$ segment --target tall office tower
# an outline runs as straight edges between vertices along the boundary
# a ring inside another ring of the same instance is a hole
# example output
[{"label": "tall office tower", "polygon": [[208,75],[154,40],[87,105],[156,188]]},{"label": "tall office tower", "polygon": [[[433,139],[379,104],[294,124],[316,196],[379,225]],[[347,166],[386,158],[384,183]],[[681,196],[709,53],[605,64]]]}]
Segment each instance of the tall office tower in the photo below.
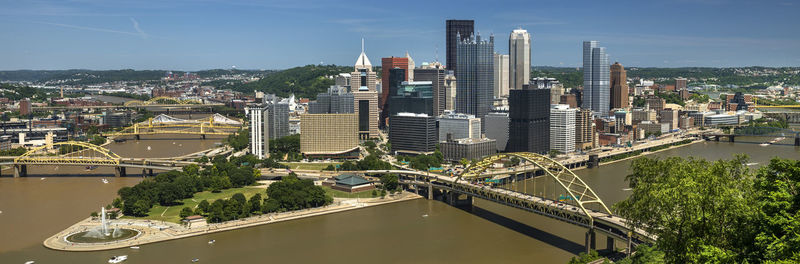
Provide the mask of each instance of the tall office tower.
[{"label": "tall office tower", "polygon": [[509,72],[509,77],[510,87],[513,89],[522,89],[523,85],[527,84],[530,79],[531,49],[531,40],[530,35],[525,29],[514,29],[509,36],[509,63],[510,67]]},{"label": "tall office tower", "polygon": [[458,82],[456,98],[456,112],[474,115],[479,118],[483,118],[488,113],[492,106],[494,77],[493,72],[494,37],[491,35],[489,41],[481,39],[480,34],[458,43],[457,48],[457,65],[456,78]]},{"label": "tall office tower", "polygon": [[551,106],[550,113],[550,145],[551,149],[557,150],[563,153],[570,153],[575,151],[575,122],[577,109],[571,108],[567,105],[556,104]]},{"label": "tall office tower", "polygon": [[583,41],[583,60],[584,82],[582,108],[590,109],[598,116],[604,117],[608,116],[610,108],[610,74],[608,58],[604,47],[599,47],[597,41]]},{"label": "tall office tower", "polygon": [[496,144],[497,151],[501,152],[505,150],[508,140],[509,134],[509,117],[507,112],[490,112],[484,117],[486,126],[485,131],[486,138],[494,139],[497,141]]},{"label": "tall office tower", "polygon": [[474,20],[446,20],[446,65],[447,69],[457,72],[457,47],[459,42],[467,39],[474,34]]},{"label": "tall office tower", "polygon": [[354,98],[354,111],[357,115],[358,119],[358,131],[359,139],[378,138],[378,132],[379,115],[378,110],[378,94],[376,88],[376,73],[372,71],[372,66],[364,51],[363,38],[362,40],[362,51],[357,59],[355,66],[355,70],[351,75],[351,88]]},{"label": "tall office tower", "polygon": [[414,60],[413,60],[408,52],[409,51],[406,51],[405,58],[406,58],[408,62],[408,66],[407,81],[412,81],[416,79],[414,79],[415,73],[415,65]]},{"label": "tall office tower", "polygon": [[509,85],[509,55],[494,53],[494,86],[493,94],[494,98],[508,97]]},{"label": "tall office tower", "polygon": [[528,85],[524,85],[522,89],[518,89],[510,90],[509,103],[509,139],[507,144],[506,151],[513,152],[523,152],[546,153],[550,150],[550,89],[534,89]]},{"label": "tall office tower", "polygon": [[445,113],[437,118],[439,125],[439,141],[445,141],[449,133],[453,139],[471,138],[476,139],[481,138],[481,119],[475,117],[475,116],[466,114],[454,113],[450,111],[446,111]]},{"label": "tall office tower", "polygon": [[532,88],[537,89],[550,89],[551,92],[550,99],[551,104],[558,104],[561,95],[563,95],[564,90],[563,86],[559,81],[554,78],[540,77],[531,78],[529,83]]},{"label": "tall office tower", "polygon": [[288,99],[281,99],[273,94],[265,96],[267,102],[266,106],[268,110],[269,118],[269,138],[274,139],[281,138],[289,135],[289,109],[290,107]]},{"label": "tall office tower", "polygon": [[438,132],[436,126],[436,118],[426,114],[404,113],[399,113],[390,117],[389,139],[391,143],[391,151],[397,153],[402,153],[418,155],[419,154],[428,154],[433,153],[436,149],[436,145],[438,138]]},{"label": "tall office tower", "polygon": [[402,82],[398,88],[392,90],[388,100],[389,109],[388,113],[390,118],[400,113],[427,114],[425,115],[433,116],[434,109],[433,86],[430,81],[414,81],[412,82]]},{"label": "tall office tower", "polygon": [[19,104],[19,109],[20,115],[24,117],[25,116],[30,115],[32,112],[32,105],[30,99],[26,98],[25,99],[19,100],[18,106]]},{"label": "tall office tower", "polygon": [[627,77],[626,72],[623,66],[619,62],[615,62],[614,64],[610,66],[611,74],[610,78],[611,86],[611,108],[628,108],[629,104],[629,95],[628,97],[629,88],[627,82]]},{"label": "tall office tower", "polygon": [[304,155],[320,157],[331,157],[335,158],[358,157],[358,143],[357,128],[358,118],[356,114],[304,114],[300,116],[300,124],[302,133],[300,135],[300,150]]},{"label": "tall office tower", "polygon": [[[409,63],[408,58],[402,57],[393,57],[383,58],[381,60],[382,66],[381,70],[382,72],[382,76],[381,80],[382,90],[379,108],[384,109],[390,90],[391,84],[392,84],[398,81],[400,82],[409,80]],[[391,70],[395,69],[402,69],[403,76],[393,76]]]},{"label": "tall office tower", "polygon": [[457,92],[456,93],[457,87],[457,81],[453,72],[448,70],[445,79],[445,110],[455,110],[455,99]]},{"label": "tall office tower", "polygon": [[593,126],[594,124],[593,118],[592,111],[588,109],[580,109],[580,111],[576,113],[576,119],[575,124],[576,128],[575,141],[576,148],[581,149],[586,149],[593,148],[594,134],[594,130]]},{"label": "tall office tower", "polygon": [[[399,67],[388,69],[385,67],[391,67],[392,62],[386,59],[395,59],[393,58],[383,58],[384,65],[382,71],[384,72],[382,78],[382,87],[383,91],[380,96],[379,104],[380,111],[379,128],[384,129],[388,122],[388,118],[392,115],[390,114],[392,106],[389,103],[389,96],[397,94],[397,90],[400,89],[402,83],[409,79],[406,77],[407,69]],[[398,111],[394,111],[395,114]]]},{"label": "tall office tower", "polygon": [[679,91],[687,89],[687,84],[688,80],[686,78],[680,77],[675,79],[676,82],[675,87],[677,91]]},{"label": "tall office tower", "polygon": [[446,90],[446,80],[447,72],[444,68],[444,66],[437,62],[427,64],[423,63],[422,67],[415,70],[415,77],[414,81],[428,81],[432,83],[433,105],[433,112],[432,116],[437,116],[442,114],[446,108],[447,93]]},{"label": "tall office tower", "polygon": [[354,113],[354,97],[352,93],[348,92],[348,88],[336,85],[329,87],[329,88],[327,93],[319,93],[316,101],[309,102],[309,109],[308,113],[312,114],[343,113]]},{"label": "tall office tower", "polygon": [[250,120],[250,153],[260,159],[263,159],[269,156],[269,119],[268,110],[263,107],[255,107],[247,109]]},{"label": "tall office tower", "polygon": [[354,102],[354,111],[358,117],[358,131],[359,139],[365,140],[372,138],[378,138],[378,123],[379,119],[378,106],[378,98],[377,91],[373,90],[369,91],[358,90],[353,92]]}]

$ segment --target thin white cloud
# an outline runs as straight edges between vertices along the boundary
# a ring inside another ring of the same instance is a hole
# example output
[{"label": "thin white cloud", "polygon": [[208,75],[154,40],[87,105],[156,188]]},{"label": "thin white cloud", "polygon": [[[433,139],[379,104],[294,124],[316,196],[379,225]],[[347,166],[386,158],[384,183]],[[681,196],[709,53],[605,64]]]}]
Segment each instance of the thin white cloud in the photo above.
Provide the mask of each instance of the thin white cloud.
[{"label": "thin white cloud", "polygon": [[76,25],[64,24],[60,23],[40,22],[36,22],[36,23],[55,26],[67,28],[77,29],[89,31],[112,33],[122,34],[136,36],[142,36],[142,34],[135,32],[120,31],[118,30],[100,28],[80,26]]},{"label": "thin white cloud", "polygon": [[133,24],[133,26],[136,31],[143,39],[147,39],[148,38],[148,34],[143,31],[139,26],[139,23],[135,19],[131,17],[130,19]]}]

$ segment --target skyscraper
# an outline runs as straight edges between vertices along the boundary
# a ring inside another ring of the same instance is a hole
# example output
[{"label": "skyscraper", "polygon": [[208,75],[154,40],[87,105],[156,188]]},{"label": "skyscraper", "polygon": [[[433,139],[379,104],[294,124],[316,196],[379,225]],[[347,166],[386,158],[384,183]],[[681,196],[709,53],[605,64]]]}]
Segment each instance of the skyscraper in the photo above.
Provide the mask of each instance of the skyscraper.
[{"label": "skyscraper", "polygon": [[290,106],[287,99],[282,100],[273,94],[270,94],[264,97],[269,117],[269,139],[275,139],[284,137],[289,135],[289,110]]},{"label": "skyscraper", "polygon": [[629,104],[628,88],[626,72],[623,66],[618,62],[610,66],[611,72],[610,80],[611,84],[611,108],[627,108]]},{"label": "skyscraper", "polygon": [[250,153],[260,159],[268,158],[269,152],[269,118],[268,109],[263,107],[255,107],[247,109],[250,121]]},{"label": "skyscraper", "polygon": [[583,56],[584,86],[583,93],[582,108],[590,109],[598,116],[607,117],[610,109],[610,74],[608,58],[604,47],[599,47],[597,41],[583,41]]},{"label": "skyscraper", "polygon": [[402,82],[399,88],[394,88],[389,96],[388,103],[389,109],[388,114],[390,119],[400,113],[424,114],[432,116],[434,111],[433,86],[430,81],[414,81],[412,82]]},{"label": "skyscraper", "polygon": [[415,77],[414,81],[429,81],[432,83],[433,95],[433,112],[432,116],[437,116],[442,114],[446,108],[446,98],[447,94],[446,89],[446,84],[445,80],[447,75],[447,72],[441,64],[437,62],[435,62],[425,65],[425,64],[420,68],[415,70]]},{"label": "skyscraper", "polygon": [[351,75],[351,88],[354,98],[354,111],[357,115],[358,119],[358,131],[359,139],[378,138],[378,124],[379,120],[378,105],[378,96],[376,88],[376,73],[372,71],[372,66],[364,51],[363,38],[362,40],[362,50],[358,58],[354,67],[355,71]]},{"label": "skyscraper", "polygon": [[588,109],[580,109],[580,111],[576,113],[576,117],[575,124],[576,128],[575,135],[575,142],[576,148],[581,149],[588,149],[593,148],[594,134],[594,123],[592,113],[592,111]]},{"label": "skyscraper", "polygon": [[507,97],[509,89],[509,55],[494,53],[494,85],[493,94],[494,98]]},{"label": "skyscraper", "polygon": [[327,93],[319,93],[316,101],[309,102],[309,109],[308,113],[313,114],[317,114],[354,113],[354,98],[353,94],[348,92],[347,88],[342,86],[334,85],[329,88]]},{"label": "skyscraper", "polygon": [[438,137],[438,132],[436,126],[436,118],[425,114],[403,113],[399,113],[390,117],[389,139],[391,142],[391,151],[396,153],[419,154],[428,154],[433,153],[436,149],[436,145]]},{"label": "skyscraper", "polygon": [[[409,63],[408,58],[404,57],[393,57],[383,58],[381,60],[382,69],[381,67],[382,75],[382,90],[379,108],[383,110],[388,97],[390,85],[391,85],[390,80],[401,80],[400,82],[409,80],[409,73],[408,69],[409,67]],[[396,68],[403,69],[403,75],[401,79],[391,79],[392,73],[389,71]]]},{"label": "skyscraper", "polygon": [[550,150],[550,89],[535,89],[529,85],[526,85],[521,89],[510,90],[509,103],[509,139],[505,150],[509,152],[524,152],[545,153]]},{"label": "skyscraper", "polygon": [[456,112],[474,115],[479,118],[482,118],[490,111],[492,104],[494,76],[493,72],[494,54],[494,37],[491,35],[489,41],[483,40],[479,34],[457,44],[457,65],[456,78],[458,82],[456,98]]},{"label": "skyscraper", "polygon": [[531,51],[531,40],[530,35],[525,29],[514,29],[509,36],[509,84],[512,89],[522,89],[523,84],[528,84],[530,77]]},{"label": "skyscraper", "polygon": [[407,66],[408,64],[407,80],[405,81],[413,81],[414,79],[415,63],[413,59],[411,57],[408,51],[406,51],[405,58],[406,58],[408,62]]},{"label": "skyscraper", "polygon": [[577,109],[571,108],[567,105],[557,104],[551,106],[550,113],[550,148],[565,153],[570,153],[575,151],[575,137],[576,133],[575,128],[576,115]]},{"label": "skyscraper", "polygon": [[459,42],[467,39],[474,34],[474,20],[446,20],[446,67],[450,70],[457,72],[457,46]]},{"label": "skyscraper", "polygon": [[[407,67],[407,63],[401,62],[400,67],[393,67],[399,65],[393,62],[400,61],[393,58],[383,58],[383,68],[382,66],[383,75],[381,99],[379,101],[380,114],[379,123],[379,128],[383,129],[387,125],[388,119],[391,115],[390,112],[392,107],[389,102],[390,95],[396,94],[402,83],[408,80],[407,75],[408,70],[403,67]],[[405,58],[397,58],[401,59],[405,60]],[[386,68],[388,67],[392,67],[394,68]]]}]

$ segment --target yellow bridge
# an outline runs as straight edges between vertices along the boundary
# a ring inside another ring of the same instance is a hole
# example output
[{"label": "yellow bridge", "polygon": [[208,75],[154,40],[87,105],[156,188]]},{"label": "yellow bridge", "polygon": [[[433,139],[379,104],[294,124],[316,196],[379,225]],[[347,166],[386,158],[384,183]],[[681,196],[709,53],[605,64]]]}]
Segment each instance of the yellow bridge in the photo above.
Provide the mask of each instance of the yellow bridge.
[{"label": "yellow bridge", "polygon": [[124,106],[144,106],[156,104],[168,104],[183,105],[187,105],[202,104],[202,102],[198,100],[192,99],[187,99],[183,100],[170,97],[165,97],[155,97],[145,101],[135,100],[129,101],[124,103]]},{"label": "yellow bridge", "polygon": [[197,163],[184,161],[164,159],[146,159],[124,158],[116,154],[110,150],[87,142],[73,141],[68,141],[49,144],[34,148],[19,156],[15,157],[4,157],[9,159],[13,158],[13,161],[0,162],[0,165],[12,165],[14,168],[14,177],[23,177],[27,175],[27,166],[45,166],[49,165],[64,166],[88,166],[92,167],[96,166],[115,167],[115,176],[126,176],[126,168],[142,169],[142,175],[152,175],[154,170],[179,170],[185,165]]},{"label": "yellow bridge", "polygon": [[186,120],[177,118],[162,114],[141,123],[137,123],[129,127],[124,128],[120,131],[103,133],[103,136],[111,137],[126,136],[134,136],[138,138],[142,135],[176,134],[199,135],[204,137],[207,135],[229,135],[235,133],[242,127],[242,123],[219,114],[215,114],[207,118],[195,120]]}]

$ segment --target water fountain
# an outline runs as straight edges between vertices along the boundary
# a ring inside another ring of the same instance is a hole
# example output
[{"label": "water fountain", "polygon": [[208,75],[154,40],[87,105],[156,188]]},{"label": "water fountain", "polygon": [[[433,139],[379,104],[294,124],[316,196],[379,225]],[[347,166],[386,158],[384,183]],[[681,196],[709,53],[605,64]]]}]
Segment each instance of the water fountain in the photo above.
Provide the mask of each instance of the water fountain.
[{"label": "water fountain", "polygon": [[109,222],[105,208],[101,208],[101,225],[90,230],[76,233],[66,237],[67,241],[79,243],[95,243],[108,242],[122,240],[134,237],[140,233],[137,230],[121,228],[114,226],[112,231],[109,227]]}]

